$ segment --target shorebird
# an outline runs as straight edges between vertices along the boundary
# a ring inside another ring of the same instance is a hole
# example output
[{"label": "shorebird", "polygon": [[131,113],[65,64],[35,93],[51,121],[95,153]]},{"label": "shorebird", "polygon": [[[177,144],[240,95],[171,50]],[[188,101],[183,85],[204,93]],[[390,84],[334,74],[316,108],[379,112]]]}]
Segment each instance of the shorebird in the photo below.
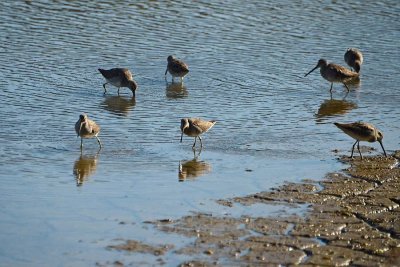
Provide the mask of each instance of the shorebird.
[{"label": "shorebird", "polygon": [[81,144],[80,146],[82,150],[83,144],[83,138],[91,138],[96,137],[97,140],[101,149],[102,145],[99,138],[98,139],[98,135],[100,132],[100,127],[92,120],[90,120],[86,114],[81,114],[78,121],[76,122],[75,126],[75,130],[76,132],[78,137],[81,137]]},{"label": "shorebird", "polygon": [[317,64],[315,68],[314,68],[306,74],[305,73],[305,77],[318,68],[320,68],[320,73],[323,78],[328,81],[332,83],[331,84],[330,92],[332,92],[333,83],[335,82],[337,83],[341,83],[347,88],[348,92],[350,91],[347,85],[346,86],[346,82],[358,77],[360,75],[359,74],[339,65],[331,63],[327,64],[329,63],[324,59],[320,59]]},{"label": "shorebird", "polygon": [[165,72],[165,76],[166,76],[168,71],[170,73],[172,77],[172,82],[174,79],[174,77],[180,77],[181,82],[182,82],[184,77],[188,74],[189,70],[188,65],[183,62],[183,61],[176,58],[172,55],[169,55],[167,59],[168,63],[167,68]]},{"label": "shorebird", "polygon": [[135,92],[137,88],[137,84],[133,79],[132,73],[127,69],[125,68],[113,68],[108,70],[102,69],[98,69],[101,74],[103,75],[107,82],[103,84],[104,91],[104,95],[107,92],[106,85],[107,84],[109,83],[117,87],[118,87],[118,96],[120,87],[127,87],[132,91],[134,98],[135,96]]},{"label": "shorebird", "polygon": [[378,141],[382,147],[385,157],[388,157],[382,143],[383,133],[376,128],[376,127],[371,124],[363,122],[356,122],[352,123],[345,124],[339,123],[333,123],[345,133],[350,136],[356,140],[352,148],[352,152],[350,157],[353,158],[353,154],[355,146],[357,143],[357,148],[360,155],[361,159],[363,159],[359,146],[359,142],[362,141],[374,142]]},{"label": "shorebird", "polygon": [[359,73],[360,71],[361,66],[363,62],[363,56],[360,50],[359,50],[355,48],[348,48],[345,54],[344,55],[344,59],[348,66],[349,65],[355,72]]},{"label": "shorebird", "polygon": [[181,137],[180,142],[182,142],[183,137],[183,133],[191,137],[195,137],[195,139],[194,143],[192,147],[193,148],[195,147],[197,138],[199,138],[201,146],[202,148],[202,140],[200,136],[201,135],[205,133],[213,127],[216,122],[217,121],[211,120],[213,121],[208,121],[198,118],[185,118],[181,119],[181,127],[180,125],[181,133]]}]

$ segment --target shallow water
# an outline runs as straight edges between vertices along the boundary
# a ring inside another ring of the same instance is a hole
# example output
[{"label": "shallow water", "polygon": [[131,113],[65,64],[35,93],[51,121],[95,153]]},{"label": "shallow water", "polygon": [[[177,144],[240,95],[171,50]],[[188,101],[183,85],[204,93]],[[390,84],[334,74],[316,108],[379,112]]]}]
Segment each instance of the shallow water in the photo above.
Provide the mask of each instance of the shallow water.
[{"label": "shallow water", "polygon": [[[399,147],[400,116],[398,87],[399,73],[400,4],[396,1],[367,2],[354,0],[345,7],[340,3],[324,1],[303,2],[281,1],[278,5],[256,0],[243,6],[243,1],[225,1],[215,5],[205,0],[190,4],[184,1],[131,3],[105,0],[100,2],[72,1],[4,1],[0,3],[0,46],[2,78],[0,82],[0,213],[0,261],[6,266],[86,266],[118,259],[139,263],[144,256],[105,250],[117,238],[136,239],[155,244],[168,241],[183,242],[180,238],[155,232],[142,221],[177,217],[191,212],[234,213],[238,216],[250,213],[264,215],[278,211],[271,207],[238,207],[234,211],[217,205],[213,200],[258,192],[283,183],[308,178],[321,179],[327,172],[344,168],[335,159],[338,155],[349,154],[353,140],[334,126],[332,122],[368,121],[378,126],[384,133],[384,146],[389,153]],[[316,72],[304,78],[304,74],[314,67],[320,57],[344,65],[343,55],[347,47],[359,47],[364,53],[361,82],[351,86],[351,92],[346,96],[344,86],[335,84],[331,99],[328,83]],[[133,100],[128,89],[121,89],[121,96],[117,97],[116,88],[109,88],[107,95],[103,95],[103,79],[96,69],[118,67],[131,68],[139,87]],[[204,147],[200,155],[191,151],[193,139],[186,136],[180,144],[180,118],[192,116],[218,120],[217,124],[203,137]],[[82,156],[74,130],[74,124],[83,111],[102,126],[100,137],[105,147],[99,151],[96,140],[85,140]],[[191,69],[182,86],[165,81],[166,58],[170,53],[184,59]],[[168,255],[169,264],[181,263],[182,256]],[[367,144],[376,148],[381,153],[379,144]],[[179,167],[187,173],[183,180]]]}]

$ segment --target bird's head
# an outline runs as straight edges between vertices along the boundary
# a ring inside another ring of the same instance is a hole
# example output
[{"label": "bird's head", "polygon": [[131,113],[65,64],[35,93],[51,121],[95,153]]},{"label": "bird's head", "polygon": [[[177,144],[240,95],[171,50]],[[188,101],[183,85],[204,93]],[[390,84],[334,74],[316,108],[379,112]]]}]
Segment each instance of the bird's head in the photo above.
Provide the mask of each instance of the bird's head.
[{"label": "bird's head", "polygon": [[377,130],[377,141],[381,142],[383,139],[383,133],[381,131]]},{"label": "bird's head", "polygon": [[320,68],[327,65],[328,64],[326,60],[324,59],[320,59],[317,64],[316,67],[315,67],[310,71],[306,74],[305,73],[305,77],[311,73],[318,68]]},{"label": "bird's head", "polygon": [[87,115],[83,113],[84,114],[82,114],[79,116],[81,123],[86,121],[87,119]]},{"label": "bird's head", "polygon": [[181,127],[180,125],[181,133],[181,137],[180,142],[182,142],[184,130],[188,127],[189,127],[189,120],[186,118],[182,119],[181,120]]},{"label": "bird's head", "polygon": [[360,61],[355,61],[354,69],[358,74],[360,71],[361,66]]},{"label": "bird's head", "polygon": [[172,55],[169,55],[167,59],[168,62],[170,62],[174,60],[176,58]]},{"label": "bird's head", "polygon": [[132,81],[129,81],[129,86],[128,86],[131,91],[132,91],[133,95],[134,96],[135,96],[135,92],[138,86],[136,82],[134,80],[130,80]]}]

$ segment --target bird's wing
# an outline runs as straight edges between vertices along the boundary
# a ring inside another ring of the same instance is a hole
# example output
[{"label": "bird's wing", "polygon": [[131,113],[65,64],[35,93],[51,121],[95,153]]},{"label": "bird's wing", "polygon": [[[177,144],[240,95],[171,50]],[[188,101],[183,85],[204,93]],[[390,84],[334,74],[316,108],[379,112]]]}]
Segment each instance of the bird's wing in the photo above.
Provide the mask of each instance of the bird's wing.
[{"label": "bird's wing", "polygon": [[203,126],[203,121],[199,119],[189,119],[189,124],[193,125],[191,126],[193,127],[200,133],[204,132],[205,131],[202,126]]},{"label": "bird's wing", "polygon": [[100,132],[100,126],[93,121],[91,119],[88,124],[90,132],[94,134],[96,134]]},{"label": "bird's wing", "polygon": [[122,72],[125,79],[129,81],[129,80],[133,80],[133,76],[131,72],[127,69],[123,69],[123,72]]},{"label": "bird's wing", "polygon": [[179,60],[175,60],[170,64],[169,68],[174,72],[188,72],[189,70],[188,65],[183,62],[184,61]]},{"label": "bird's wing", "polygon": [[359,74],[348,69],[342,66],[334,64],[329,64],[328,67],[330,71],[336,71],[337,73],[340,77],[342,79],[350,78],[359,76]]},{"label": "bird's wing", "polygon": [[103,76],[104,77],[107,79],[110,79],[116,76],[117,74],[117,73],[116,69],[111,69],[107,70],[103,69],[98,69]]},{"label": "bird's wing", "polygon": [[376,130],[376,128],[372,125],[368,123],[362,122],[357,122],[350,124],[361,133],[364,133],[365,135],[369,135],[374,133]]},{"label": "bird's wing", "polygon": [[215,121],[210,121],[200,120],[201,119],[197,120],[194,124],[199,128],[200,128],[203,133],[207,132],[208,130],[212,128],[212,127],[215,123]]}]

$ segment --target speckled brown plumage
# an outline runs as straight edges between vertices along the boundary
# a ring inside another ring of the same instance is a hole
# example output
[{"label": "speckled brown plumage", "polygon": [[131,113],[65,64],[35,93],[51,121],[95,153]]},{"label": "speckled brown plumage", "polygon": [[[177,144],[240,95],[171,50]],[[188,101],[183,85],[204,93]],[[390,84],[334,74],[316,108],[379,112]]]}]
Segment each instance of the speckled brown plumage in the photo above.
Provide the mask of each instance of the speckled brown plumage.
[{"label": "speckled brown plumage", "polygon": [[361,159],[363,158],[359,148],[359,142],[362,141],[374,142],[378,141],[380,144],[384,152],[384,155],[387,156],[384,148],[382,143],[383,137],[382,132],[377,129],[374,125],[368,123],[362,122],[356,122],[350,123],[345,124],[341,123],[333,123],[345,133],[350,136],[356,140],[352,148],[351,158],[353,158],[353,154],[356,143]]},{"label": "speckled brown plumage", "polygon": [[181,141],[182,143],[183,134],[184,134],[191,137],[195,137],[195,141],[192,147],[194,148],[196,143],[196,139],[199,138],[201,146],[202,148],[202,140],[200,136],[201,135],[205,133],[209,130],[215,125],[216,121],[212,120],[213,121],[208,121],[198,118],[185,118],[181,119],[181,127],[180,125],[181,133]]},{"label": "speckled brown plumage", "polygon": [[106,80],[106,83],[103,84],[104,91],[104,95],[107,91],[105,85],[109,83],[119,88],[118,89],[118,96],[120,87],[125,87],[129,88],[132,92],[134,97],[135,96],[135,92],[137,88],[137,84],[133,79],[132,73],[127,69],[125,68],[114,68],[108,70],[102,69],[98,69],[99,71],[103,76]]},{"label": "speckled brown plumage", "polygon": [[78,121],[76,122],[75,126],[75,130],[77,134],[78,137],[81,137],[81,150],[83,146],[83,138],[91,138],[95,137],[97,140],[101,149],[102,145],[99,138],[98,139],[98,135],[100,132],[100,126],[97,124],[92,120],[90,120],[86,114],[81,114]]},{"label": "speckled brown plumage", "polygon": [[306,74],[305,73],[305,77],[318,68],[320,68],[320,73],[323,78],[328,81],[331,82],[331,86],[330,91],[331,92],[333,87],[333,83],[342,83],[347,89],[349,92],[349,88],[345,83],[351,80],[359,77],[359,74],[339,65],[331,63],[327,64],[329,63],[324,59],[320,59],[317,64],[318,65]]},{"label": "speckled brown plumage", "polygon": [[355,72],[359,73],[363,62],[363,56],[361,52],[361,51],[356,48],[349,48],[344,55],[344,59],[348,66],[349,65]]},{"label": "speckled brown plumage", "polygon": [[181,81],[183,81],[183,78],[189,73],[189,69],[187,64],[171,55],[167,57],[167,61],[168,61],[166,72],[165,70],[165,74],[166,76],[168,72],[171,74],[172,78],[173,81],[174,77],[180,77]]}]

